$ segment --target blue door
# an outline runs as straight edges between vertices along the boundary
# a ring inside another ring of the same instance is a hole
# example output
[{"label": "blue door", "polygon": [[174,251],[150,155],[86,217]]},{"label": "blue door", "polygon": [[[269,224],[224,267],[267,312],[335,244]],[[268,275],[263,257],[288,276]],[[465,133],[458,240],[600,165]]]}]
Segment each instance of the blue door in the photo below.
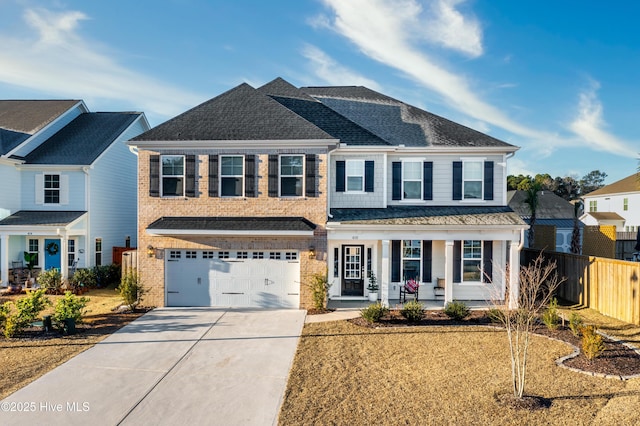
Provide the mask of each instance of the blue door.
[{"label": "blue door", "polygon": [[46,239],[44,244],[45,248],[44,253],[45,257],[44,268],[46,271],[52,268],[61,269],[61,260],[60,239]]}]

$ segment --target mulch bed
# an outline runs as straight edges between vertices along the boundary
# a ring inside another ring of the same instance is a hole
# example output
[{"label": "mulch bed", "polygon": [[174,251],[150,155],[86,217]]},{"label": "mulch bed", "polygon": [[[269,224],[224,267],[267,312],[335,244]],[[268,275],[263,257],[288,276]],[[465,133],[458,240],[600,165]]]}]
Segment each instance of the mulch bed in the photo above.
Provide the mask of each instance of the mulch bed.
[{"label": "mulch bed", "polygon": [[[640,354],[634,350],[626,346],[621,342],[604,338],[605,350],[601,355],[593,360],[587,359],[581,352],[578,356],[564,361],[564,365],[584,371],[615,376],[627,376],[640,374]],[[471,315],[462,321],[457,321],[450,318],[442,311],[425,311],[425,318],[418,322],[409,322],[402,316],[398,310],[391,310],[389,314],[382,318],[380,322],[372,324],[360,317],[348,320],[354,324],[364,327],[371,327],[375,328],[388,327],[468,325],[494,325],[486,315],[486,311],[471,311]],[[559,325],[557,330],[550,330],[542,325],[535,328],[535,333],[567,342],[579,348],[581,347],[581,339],[573,335],[568,327]]]}]

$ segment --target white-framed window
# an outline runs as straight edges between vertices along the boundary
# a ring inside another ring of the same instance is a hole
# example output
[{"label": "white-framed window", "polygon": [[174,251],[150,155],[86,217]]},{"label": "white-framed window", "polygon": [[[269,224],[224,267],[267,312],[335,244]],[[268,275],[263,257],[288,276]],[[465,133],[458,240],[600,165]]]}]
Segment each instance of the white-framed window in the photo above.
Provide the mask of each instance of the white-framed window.
[{"label": "white-framed window", "polygon": [[482,282],[482,241],[478,240],[464,240],[462,248],[462,282]]},{"label": "white-framed window", "polygon": [[69,268],[74,266],[76,250],[75,249],[76,243],[75,245],[75,240],[71,239],[70,238],[67,242],[68,263]]},{"label": "white-framed window", "polygon": [[597,212],[597,200],[590,200],[589,203],[589,212]]},{"label": "white-framed window", "polygon": [[102,249],[103,251],[102,244],[102,238],[96,238],[95,241],[95,266],[101,266],[102,264]]},{"label": "white-framed window", "polygon": [[184,196],[185,190],[185,155],[163,155],[161,158],[161,193],[163,197],[171,197]]},{"label": "white-framed window", "polygon": [[463,162],[463,200],[483,200],[483,175],[484,161],[479,161],[468,160]]},{"label": "white-framed window", "polygon": [[244,157],[240,155],[230,156],[225,155],[220,157],[220,195],[223,197],[242,197],[244,189]]},{"label": "white-framed window", "polygon": [[33,255],[34,253],[35,255],[34,263],[33,261],[34,266],[39,266],[39,240],[30,238],[29,240],[28,238],[28,252]]},{"label": "white-framed window", "polygon": [[346,160],[346,164],[345,168],[346,172],[346,192],[364,192],[364,186],[365,164],[364,160]]},{"label": "white-framed window", "polygon": [[44,174],[44,204],[60,204],[60,174]]},{"label": "white-framed window", "polygon": [[280,155],[280,196],[285,197],[301,197],[304,192],[304,155]]},{"label": "white-framed window", "polygon": [[628,198],[624,198],[623,201],[623,211],[628,211]]},{"label": "white-framed window", "polygon": [[408,161],[406,160],[402,162],[402,200],[422,200],[422,188],[423,178],[422,174],[423,170],[423,165],[422,161]]},{"label": "white-framed window", "polygon": [[421,240],[402,240],[402,278],[404,281],[412,279],[419,282],[421,278],[420,274],[421,268]]}]

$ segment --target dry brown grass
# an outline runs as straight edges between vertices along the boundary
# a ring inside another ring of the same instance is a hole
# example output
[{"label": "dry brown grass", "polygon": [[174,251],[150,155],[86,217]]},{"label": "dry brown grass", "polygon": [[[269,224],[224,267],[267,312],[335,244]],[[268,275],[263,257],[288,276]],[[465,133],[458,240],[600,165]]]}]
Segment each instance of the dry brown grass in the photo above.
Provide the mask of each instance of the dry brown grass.
[{"label": "dry brown grass", "polygon": [[571,312],[577,312],[586,324],[594,324],[601,331],[607,334],[629,343],[640,349],[640,326],[633,325],[601,314],[595,310],[578,306],[567,306],[559,309],[559,311],[565,318],[569,318]]},{"label": "dry brown grass", "polygon": [[[122,300],[112,287],[103,289],[95,289],[83,295],[90,299],[87,308],[87,312],[83,326],[78,326],[80,333],[70,336],[51,335],[40,338],[32,333],[27,336],[7,339],[0,335],[0,400],[30,383],[47,372],[94,345],[141,314],[115,314],[111,310],[120,305]],[[20,295],[0,296],[0,303],[20,297]],[[50,296],[52,303],[63,296]],[[49,308],[43,314],[52,312],[54,308]]]},{"label": "dry brown grass", "polygon": [[344,321],[306,324],[289,379],[279,421],[281,425],[302,424],[457,424],[496,424],[572,424],[640,424],[640,378],[626,382],[588,376],[557,367],[554,360],[572,351],[566,344],[537,336],[532,339],[528,379],[525,393],[545,397],[551,401],[551,408],[535,411],[517,410],[498,405],[495,395],[511,392],[510,360],[504,331],[483,326],[449,327],[420,327],[369,329]]}]

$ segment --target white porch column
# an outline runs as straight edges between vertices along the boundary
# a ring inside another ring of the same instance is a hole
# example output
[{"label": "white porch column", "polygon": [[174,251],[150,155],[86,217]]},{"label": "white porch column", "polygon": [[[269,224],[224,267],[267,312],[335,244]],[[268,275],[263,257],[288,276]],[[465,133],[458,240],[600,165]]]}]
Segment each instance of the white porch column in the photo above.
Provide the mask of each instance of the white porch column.
[{"label": "white porch column", "polygon": [[514,309],[518,307],[519,293],[520,288],[519,287],[520,255],[520,245],[516,242],[512,241],[510,245],[509,256],[509,278],[510,288],[508,304],[509,302],[509,309]]},{"label": "white porch column", "polygon": [[454,246],[454,241],[445,241],[445,283],[444,302],[445,304],[449,302],[453,301],[453,282],[454,260],[454,254],[453,250]]},{"label": "white porch column", "polygon": [[69,278],[68,275],[69,270],[68,265],[68,236],[65,234],[60,236],[60,245],[61,265],[60,274],[61,272],[62,280],[64,281]]},{"label": "white porch column", "polygon": [[389,294],[390,266],[390,240],[382,240],[381,260],[382,260],[380,277],[381,301],[382,305],[389,307]]},{"label": "white porch column", "polygon": [[1,273],[0,278],[0,284],[3,286],[8,286],[9,280],[9,244],[9,236],[6,234],[2,234],[0,237],[0,269]]}]

